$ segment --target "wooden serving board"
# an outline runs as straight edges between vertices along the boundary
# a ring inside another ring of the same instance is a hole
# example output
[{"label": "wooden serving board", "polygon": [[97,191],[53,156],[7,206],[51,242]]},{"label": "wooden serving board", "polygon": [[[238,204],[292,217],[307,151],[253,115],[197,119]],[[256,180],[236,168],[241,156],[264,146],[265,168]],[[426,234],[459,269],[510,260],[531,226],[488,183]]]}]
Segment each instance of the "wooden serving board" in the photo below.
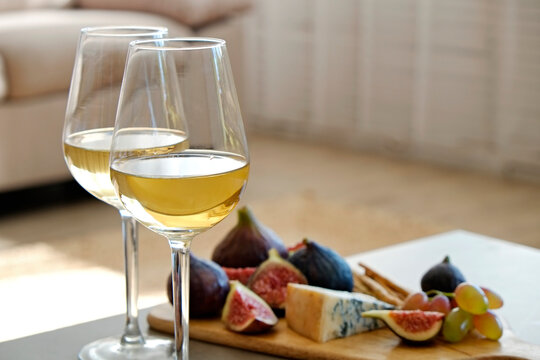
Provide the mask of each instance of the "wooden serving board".
[{"label": "wooden serving board", "polygon": [[[388,329],[381,329],[323,343],[317,343],[296,333],[288,328],[285,319],[280,319],[279,323],[270,331],[264,334],[248,335],[235,333],[227,330],[219,319],[190,319],[190,338],[198,340],[292,359],[329,360],[339,359],[362,360],[395,359],[403,360],[464,359],[509,359],[513,360],[530,359],[540,359],[540,346],[520,341],[507,328],[499,341],[492,341],[477,337],[472,334],[459,343],[451,344],[438,340],[428,345],[413,346],[402,343],[400,339]],[[152,309],[148,316],[148,323],[152,329],[170,334],[174,333],[173,316],[173,310],[171,304],[162,304]]]}]

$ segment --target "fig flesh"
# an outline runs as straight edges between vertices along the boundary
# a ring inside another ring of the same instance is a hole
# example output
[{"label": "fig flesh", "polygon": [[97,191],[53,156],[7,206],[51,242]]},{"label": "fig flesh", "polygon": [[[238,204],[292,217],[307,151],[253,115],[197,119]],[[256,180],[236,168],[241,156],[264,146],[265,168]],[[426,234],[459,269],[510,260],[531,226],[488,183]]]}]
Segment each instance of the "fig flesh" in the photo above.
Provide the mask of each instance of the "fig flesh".
[{"label": "fig flesh", "polygon": [[465,278],[458,268],[450,262],[449,256],[446,256],[442,262],[431,267],[421,278],[421,287],[423,291],[438,290],[443,292],[452,293],[460,283],[465,282]]},{"label": "fig flesh", "polygon": [[308,239],[303,239],[305,246],[297,249],[288,259],[292,264],[304,274],[308,281],[309,285],[317,286],[329,289],[347,291],[352,291],[353,287],[353,277],[352,272],[347,262],[338,254],[333,250]]},{"label": "fig flesh", "polygon": [[276,249],[269,250],[269,258],[261,264],[250,278],[248,285],[249,288],[263,299],[272,309],[284,309],[287,295],[287,283],[307,284],[307,279],[296,267],[280,256]]},{"label": "fig flesh", "polygon": [[[190,253],[190,316],[194,318],[218,316],[224,305],[226,297],[229,291],[229,280],[224,270],[219,265],[209,260],[201,259]],[[167,285],[167,292],[170,304],[173,304],[172,287],[172,276],[169,274]]]},{"label": "fig flesh", "polygon": [[278,323],[278,319],[265,301],[237,280],[230,281],[230,290],[227,296],[221,319],[228,329],[236,332],[247,333],[258,333],[268,330]]},{"label": "fig flesh", "polygon": [[250,277],[256,271],[256,267],[234,268],[226,267],[222,267],[225,272],[227,275],[230,281],[232,280],[236,280],[240,281],[243,285],[247,285]]},{"label": "fig flesh", "polygon": [[444,314],[437,312],[417,310],[371,310],[362,313],[362,317],[376,318],[384,321],[389,328],[397,335],[405,341],[422,343],[431,340],[440,332],[444,319]]},{"label": "fig flesh", "polygon": [[269,228],[262,224],[248,207],[244,207],[238,210],[238,223],[215,248],[212,257],[213,261],[224,267],[240,268],[249,267],[256,267],[268,258],[268,252],[271,248],[275,248],[285,259],[288,255],[287,249],[280,238]]}]

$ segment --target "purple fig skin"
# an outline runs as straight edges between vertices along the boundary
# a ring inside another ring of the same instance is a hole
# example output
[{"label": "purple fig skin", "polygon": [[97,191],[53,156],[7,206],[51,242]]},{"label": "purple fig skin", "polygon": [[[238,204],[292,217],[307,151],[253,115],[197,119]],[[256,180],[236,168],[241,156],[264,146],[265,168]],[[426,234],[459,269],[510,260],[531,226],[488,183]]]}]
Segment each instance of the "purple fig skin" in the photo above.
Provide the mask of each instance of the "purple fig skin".
[{"label": "purple fig skin", "polygon": [[[197,318],[210,317],[219,315],[223,307],[230,288],[229,284],[229,280],[224,270],[218,265],[212,261],[198,258],[191,253],[190,256],[190,317]],[[167,283],[167,292],[170,304],[173,304],[172,295],[172,276],[169,275]]]},{"label": "purple fig skin", "polygon": [[288,251],[281,238],[270,229],[258,221],[247,206],[238,210],[238,223],[216,247],[212,256],[212,260],[218,264],[224,267],[240,268],[245,267],[256,267],[268,258],[268,251],[274,247],[285,260],[288,256]]},{"label": "purple fig skin", "polygon": [[459,284],[466,281],[464,276],[461,272],[455,265],[451,263],[449,256],[446,256],[442,262],[435,265],[428,270],[421,278],[421,287],[423,291],[436,290],[444,292],[452,293]]},{"label": "purple fig skin", "polygon": [[310,285],[336,290],[348,291],[352,291],[353,287],[353,277],[352,272],[347,262],[338,254],[333,250],[327,247],[320,245],[314,241],[305,238],[303,241],[305,246],[296,251],[290,256],[288,260],[305,275]]}]

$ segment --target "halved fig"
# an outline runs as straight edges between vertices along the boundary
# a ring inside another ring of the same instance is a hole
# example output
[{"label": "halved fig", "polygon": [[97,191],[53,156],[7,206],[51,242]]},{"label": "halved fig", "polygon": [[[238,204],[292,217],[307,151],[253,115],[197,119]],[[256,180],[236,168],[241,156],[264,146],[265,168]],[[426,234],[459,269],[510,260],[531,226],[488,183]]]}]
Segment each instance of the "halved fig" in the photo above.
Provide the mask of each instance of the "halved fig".
[{"label": "halved fig", "polygon": [[272,309],[284,309],[287,292],[287,283],[307,284],[307,279],[296,267],[286,260],[282,258],[276,249],[270,249],[269,254],[269,258],[261,264],[250,278],[248,283],[248,287],[265,301]]},{"label": "halved fig", "polygon": [[263,299],[236,280],[230,282],[230,290],[225,303],[222,314],[222,320],[227,328],[235,332],[248,333],[258,333],[268,330],[277,324],[278,320],[271,308]]},{"label": "halved fig", "polygon": [[406,341],[415,342],[426,342],[434,338],[439,332],[442,326],[445,314],[437,312],[416,310],[372,310],[361,313],[363,317],[377,318],[385,322],[388,327],[397,335]]}]

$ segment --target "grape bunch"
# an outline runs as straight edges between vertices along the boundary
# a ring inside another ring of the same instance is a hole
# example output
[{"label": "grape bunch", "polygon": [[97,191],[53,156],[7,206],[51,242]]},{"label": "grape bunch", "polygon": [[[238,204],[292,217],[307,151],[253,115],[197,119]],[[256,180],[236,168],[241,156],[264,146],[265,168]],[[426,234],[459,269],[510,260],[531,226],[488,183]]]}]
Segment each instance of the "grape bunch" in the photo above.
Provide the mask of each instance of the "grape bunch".
[{"label": "grape bunch", "polygon": [[424,292],[423,291],[411,294],[404,302],[402,310],[411,310],[437,311],[445,314],[445,319],[443,324],[442,333],[444,339],[450,342],[457,342],[463,339],[472,329],[476,329],[479,333],[491,340],[497,340],[502,336],[503,328],[502,323],[493,311],[503,306],[503,300],[498,294],[487,288],[477,286],[467,282],[463,282],[456,287],[453,293],[445,293],[435,290]]}]

